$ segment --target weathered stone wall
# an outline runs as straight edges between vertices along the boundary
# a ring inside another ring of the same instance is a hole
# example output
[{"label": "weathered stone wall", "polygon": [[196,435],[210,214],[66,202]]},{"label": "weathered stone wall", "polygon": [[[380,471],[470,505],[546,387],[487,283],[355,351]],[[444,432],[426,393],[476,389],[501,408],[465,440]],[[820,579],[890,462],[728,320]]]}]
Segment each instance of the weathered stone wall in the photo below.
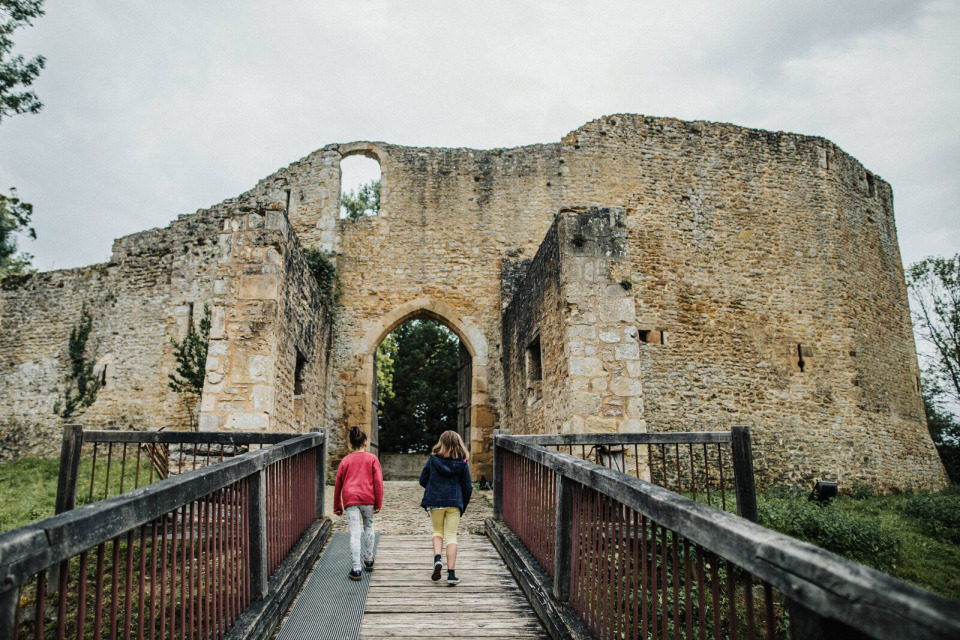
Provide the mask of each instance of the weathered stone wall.
[{"label": "weathered stone wall", "polygon": [[630,273],[626,223],[627,211],[621,208],[580,208],[561,210],[529,268],[524,283],[518,288],[503,317],[503,370],[506,394],[504,423],[517,433],[616,433],[644,431],[639,352],[634,300],[626,274]]},{"label": "weathered stone wall", "polygon": [[632,116],[614,116],[589,123],[563,140],[565,200],[623,204],[633,211],[628,221],[639,326],[653,339],[665,330],[665,344],[641,343],[646,418],[649,430],[724,429],[735,423],[752,427],[761,480],[806,483],[815,478],[837,479],[847,486],[861,482],[884,488],[936,488],[946,481],[925,427],[917,381],[918,370],[895,231],[890,187],[825,139],[751,130],[729,125]]},{"label": "weathered stone wall", "polygon": [[[1,382],[5,443],[23,437],[19,450],[34,449],[65,366],[66,338],[84,299],[97,306],[96,335],[108,356],[108,387],[83,419],[153,427],[184,418],[165,382],[172,363],[167,339],[185,330],[188,311],[215,297],[216,354],[238,360],[213,362],[204,409],[207,428],[250,427],[265,414],[269,429],[331,425],[336,447],[350,424],[370,425],[374,350],[389,331],[411,317],[437,318],[458,334],[472,356],[471,449],[475,475],[488,470],[493,426],[522,430],[581,429],[613,429],[668,430],[724,429],[744,423],[753,429],[761,479],[805,483],[816,477],[888,488],[937,488],[947,481],[925,428],[915,352],[895,231],[890,187],[825,139],[710,123],[617,114],[587,124],[553,144],[498,150],[422,149],[366,142],[327,146],[262,180],[254,189],[210,212],[181,219],[168,228],[122,239],[110,264],[34,276],[16,290],[2,292]],[[580,206],[623,207],[626,243],[609,235],[621,254],[578,256],[559,227],[556,247],[544,244],[542,266],[525,266],[541,245],[558,210]],[[339,219],[340,160],[356,153],[376,158],[383,172],[380,215],[353,220]],[[293,238],[304,247],[328,250],[339,268],[343,297],[327,362],[319,345],[328,338]],[[516,401],[499,363],[502,355],[515,369],[534,327],[537,322],[547,374],[570,386],[544,390],[540,418]],[[602,324],[601,304],[624,305],[616,343]],[[240,216],[240,206],[275,212],[276,226],[256,227],[254,218]],[[298,349],[308,391],[293,399]],[[507,332],[500,318],[508,303],[519,304]],[[628,395],[613,390],[614,377],[630,380]],[[240,359],[265,356],[255,374]],[[555,290],[529,284],[559,277]],[[262,378],[228,384],[222,381],[232,375]],[[627,317],[627,301],[632,301],[635,321]],[[510,335],[510,355],[500,345]],[[527,267],[532,281],[517,277]]]},{"label": "weathered stone wall", "polygon": [[79,323],[84,305],[94,318],[89,344],[97,344],[97,373],[107,380],[93,404],[66,421],[81,423],[93,428],[154,429],[162,428],[189,428],[190,416],[181,396],[169,390],[167,376],[175,366],[170,338],[182,338],[187,331],[191,307],[195,322],[200,318],[204,304],[212,298],[215,269],[220,252],[216,237],[221,224],[220,212],[216,210],[181,217],[165,229],[150,230],[116,240],[110,262],[89,267],[34,274],[0,289],[0,433],[0,461],[24,455],[58,455],[63,421],[52,412],[68,368],[68,341],[71,329]]},{"label": "weathered stone wall", "polygon": [[[268,207],[243,205],[225,222],[219,241],[222,251],[215,286],[214,306],[200,424],[202,430],[301,431],[324,426],[327,392],[331,317],[283,210],[277,204]],[[302,389],[296,394],[298,366]]]}]

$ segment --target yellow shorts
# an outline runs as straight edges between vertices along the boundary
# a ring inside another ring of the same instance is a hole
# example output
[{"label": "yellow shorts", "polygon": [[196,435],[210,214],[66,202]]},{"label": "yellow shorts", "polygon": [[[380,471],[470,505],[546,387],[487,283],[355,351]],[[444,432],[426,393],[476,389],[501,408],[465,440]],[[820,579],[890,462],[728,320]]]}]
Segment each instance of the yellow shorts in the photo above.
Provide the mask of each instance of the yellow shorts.
[{"label": "yellow shorts", "polygon": [[446,545],[456,544],[457,540],[457,533],[460,517],[460,511],[459,507],[447,507],[443,508],[436,508],[429,511],[433,527],[433,535],[436,537],[443,537]]}]

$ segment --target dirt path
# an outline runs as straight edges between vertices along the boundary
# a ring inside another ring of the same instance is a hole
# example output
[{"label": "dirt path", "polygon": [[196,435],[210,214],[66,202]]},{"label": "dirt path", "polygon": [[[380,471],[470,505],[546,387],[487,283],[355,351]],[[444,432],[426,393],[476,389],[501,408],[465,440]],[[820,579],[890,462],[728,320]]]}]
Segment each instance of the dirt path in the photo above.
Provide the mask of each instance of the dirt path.
[{"label": "dirt path", "polygon": [[[428,539],[432,531],[429,517],[420,505],[424,489],[415,481],[385,481],[384,486],[384,503],[381,512],[374,517],[375,529],[383,534],[424,534]],[[492,516],[492,491],[480,491],[475,489],[470,503],[460,522],[459,532],[465,534],[473,533],[485,535],[484,519]],[[335,516],[332,512],[333,498],[333,486],[327,486],[326,501],[326,512],[334,521],[333,531],[346,531],[348,527],[345,518]]]}]

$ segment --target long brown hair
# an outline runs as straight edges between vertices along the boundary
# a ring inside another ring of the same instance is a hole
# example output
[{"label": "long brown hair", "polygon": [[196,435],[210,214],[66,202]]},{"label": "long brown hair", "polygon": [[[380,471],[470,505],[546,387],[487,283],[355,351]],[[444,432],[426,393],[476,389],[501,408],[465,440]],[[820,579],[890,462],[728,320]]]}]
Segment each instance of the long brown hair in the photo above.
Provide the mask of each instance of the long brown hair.
[{"label": "long brown hair", "polygon": [[462,460],[466,460],[470,457],[465,445],[459,434],[456,431],[448,430],[442,433],[438,442],[432,449],[433,454],[443,458]]}]

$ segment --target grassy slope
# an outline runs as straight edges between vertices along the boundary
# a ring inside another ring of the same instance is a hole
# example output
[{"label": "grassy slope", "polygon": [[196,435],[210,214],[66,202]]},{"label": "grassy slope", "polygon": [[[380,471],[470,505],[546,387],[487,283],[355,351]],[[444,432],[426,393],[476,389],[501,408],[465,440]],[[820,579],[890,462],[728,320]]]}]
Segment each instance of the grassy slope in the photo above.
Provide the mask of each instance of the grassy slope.
[{"label": "grassy slope", "polygon": [[[19,527],[33,521],[53,516],[55,507],[59,461],[28,458],[0,464],[0,532]],[[78,476],[77,505],[87,504],[89,496],[91,465],[90,460],[82,459]],[[94,502],[104,498],[105,461],[98,459],[93,497]],[[111,471],[111,482],[108,490],[111,497],[120,493],[120,469],[116,460]],[[136,469],[134,464],[128,463],[124,471],[124,490],[128,491],[134,488]],[[146,484],[150,474],[149,462],[144,458],[141,462],[140,485]]]}]

